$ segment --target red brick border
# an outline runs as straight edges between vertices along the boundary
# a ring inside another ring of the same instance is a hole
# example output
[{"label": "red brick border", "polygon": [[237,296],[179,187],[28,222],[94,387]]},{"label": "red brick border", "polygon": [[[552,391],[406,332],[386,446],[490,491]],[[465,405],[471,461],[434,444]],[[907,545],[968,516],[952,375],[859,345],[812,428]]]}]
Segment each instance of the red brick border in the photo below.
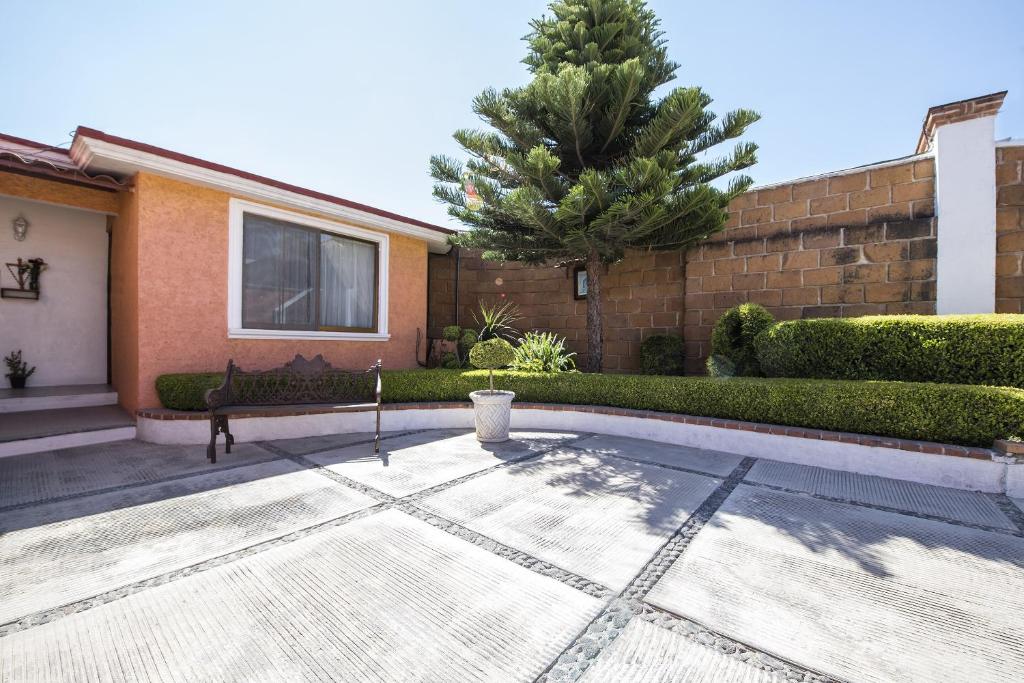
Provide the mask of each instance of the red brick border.
[{"label": "red brick border", "polygon": [[[992,460],[995,450],[897,438],[750,422],[726,419],[685,415],[652,411],[600,406],[518,402],[513,404],[513,408],[601,414],[659,420],[669,422],[836,442],[922,453],[986,460]],[[288,409],[276,409],[232,416],[237,418],[252,417],[276,417],[351,412],[359,412],[359,408],[337,408],[329,406],[311,406]],[[192,412],[161,409],[138,410],[138,417],[160,420],[206,420],[209,416],[203,412]],[[387,404],[382,407],[386,411],[421,409],[472,409],[472,402],[424,402]]]}]

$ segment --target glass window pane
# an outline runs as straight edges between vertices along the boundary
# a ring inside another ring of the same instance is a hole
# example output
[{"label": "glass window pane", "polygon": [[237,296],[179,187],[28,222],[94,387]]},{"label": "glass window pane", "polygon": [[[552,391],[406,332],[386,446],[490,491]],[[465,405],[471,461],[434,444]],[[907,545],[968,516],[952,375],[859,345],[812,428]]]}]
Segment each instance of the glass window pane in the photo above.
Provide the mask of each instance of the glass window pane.
[{"label": "glass window pane", "polygon": [[320,325],[326,327],[374,329],[375,325],[377,249],[374,244],[328,234],[321,234],[320,289]]},{"label": "glass window pane", "polygon": [[288,223],[245,213],[243,220],[243,295],[242,320],[244,328],[309,329],[315,328],[315,302],[314,298],[317,233]]}]

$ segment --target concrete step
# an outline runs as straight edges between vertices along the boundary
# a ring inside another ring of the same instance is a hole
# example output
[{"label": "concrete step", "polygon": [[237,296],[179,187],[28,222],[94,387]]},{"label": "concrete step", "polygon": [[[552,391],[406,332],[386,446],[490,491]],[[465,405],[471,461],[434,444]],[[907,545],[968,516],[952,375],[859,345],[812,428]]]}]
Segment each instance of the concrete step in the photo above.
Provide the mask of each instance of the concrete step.
[{"label": "concrete step", "polygon": [[136,436],[135,422],[126,412],[116,405],[60,408],[0,414],[0,457],[49,451],[78,446],[132,439]]},{"label": "concrete step", "polygon": [[22,389],[0,388],[0,414],[6,413],[116,405],[118,400],[117,392],[110,386],[105,384],[91,384],[89,385],[73,385],[38,387],[29,387]]}]

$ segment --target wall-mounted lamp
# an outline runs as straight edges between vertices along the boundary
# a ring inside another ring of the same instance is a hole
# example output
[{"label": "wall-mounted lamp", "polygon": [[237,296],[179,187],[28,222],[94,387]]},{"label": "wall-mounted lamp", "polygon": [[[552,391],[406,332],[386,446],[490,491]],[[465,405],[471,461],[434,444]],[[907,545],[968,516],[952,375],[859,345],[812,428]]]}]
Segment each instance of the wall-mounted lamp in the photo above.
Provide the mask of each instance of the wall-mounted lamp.
[{"label": "wall-mounted lamp", "polygon": [[15,241],[24,241],[26,237],[28,228],[30,224],[23,215],[20,215],[12,221],[14,235]]}]

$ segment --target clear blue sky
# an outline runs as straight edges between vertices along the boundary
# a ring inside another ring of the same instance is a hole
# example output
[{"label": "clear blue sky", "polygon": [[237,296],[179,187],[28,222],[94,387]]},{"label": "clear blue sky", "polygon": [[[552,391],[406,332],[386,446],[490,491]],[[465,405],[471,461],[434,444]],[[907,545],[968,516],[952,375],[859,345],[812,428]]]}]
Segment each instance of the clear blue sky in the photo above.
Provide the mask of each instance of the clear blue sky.
[{"label": "clear blue sky", "polygon": [[[427,160],[432,153],[459,153],[449,134],[457,128],[477,125],[469,107],[472,97],[487,86],[505,87],[525,82],[523,37],[530,19],[545,11],[544,1],[485,2],[464,0],[348,2],[74,2],[0,0],[4,36],[0,44],[0,131],[49,143],[65,142],[76,125],[81,124],[441,224],[450,224],[443,208],[432,199]],[[1024,137],[1024,3],[1020,0],[797,2],[651,0],[662,21],[671,57],[682,65],[676,83],[702,85],[714,98],[717,112],[744,105],[764,115],[747,136],[761,145],[760,163],[750,171],[759,185],[911,154],[928,106],[1005,89],[1010,91],[996,127],[998,137]]]}]

